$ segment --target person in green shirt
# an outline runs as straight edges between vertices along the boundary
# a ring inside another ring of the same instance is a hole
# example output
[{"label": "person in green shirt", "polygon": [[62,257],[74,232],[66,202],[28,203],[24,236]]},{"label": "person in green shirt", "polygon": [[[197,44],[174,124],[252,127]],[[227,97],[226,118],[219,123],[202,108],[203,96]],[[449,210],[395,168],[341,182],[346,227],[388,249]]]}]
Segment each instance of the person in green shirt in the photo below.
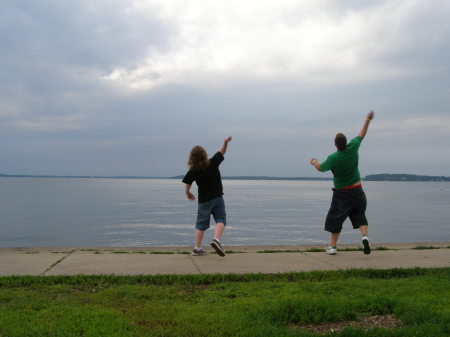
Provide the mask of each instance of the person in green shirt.
[{"label": "person in green shirt", "polygon": [[362,187],[358,166],[359,158],[358,151],[362,141],[366,135],[370,123],[374,117],[374,112],[370,111],[359,134],[347,144],[347,140],[344,134],[338,133],[335,138],[335,144],[337,151],[330,155],[324,162],[320,163],[316,158],[312,158],[310,162],[318,171],[323,172],[331,170],[333,174],[333,182],[334,184],[332,202],[325,223],[325,230],[331,233],[331,239],[327,253],[331,255],[335,255],[337,251],[337,243],[344,221],[349,217],[354,229],[359,228],[362,235],[363,250],[365,254],[370,254],[371,250],[368,237],[368,222],[365,214],[367,203],[366,197]]}]

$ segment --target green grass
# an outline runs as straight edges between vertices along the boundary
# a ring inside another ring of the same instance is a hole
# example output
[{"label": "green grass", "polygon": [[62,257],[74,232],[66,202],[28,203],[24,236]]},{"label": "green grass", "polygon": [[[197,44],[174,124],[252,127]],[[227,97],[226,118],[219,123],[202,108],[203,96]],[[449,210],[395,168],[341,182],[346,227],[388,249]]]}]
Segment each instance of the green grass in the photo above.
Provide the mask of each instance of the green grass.
[{"label": "green grass", "polygon": [[[190,252],[184,251],[144,251],[140,250],[142,251],[110,251],[111,254],[154,254],[159,255],[159,254],[163,255],[182,254],[190,254]],[[96,254],[98,254],[98,252],[93,252]]]},{"label": "green grass", "polygon": [[182,254],[186,255],[191,253],[187,251],[172,252],[170,251],[150,251],[149,254],[170,254],[168,255],[173,254]]},{"label": "green grass", "polygon": [[296,249],[290,250],[265,250],[257,251],[257,253],[295,253],[314,252],[324,252],[327,250],[320,248],[309,248],[311,249],[303,250]]},{"label": "green grass", "polygon": [[[246,253],[242,251],[226,250],[225,250],[225,254],[244,254]],[[214,250],[210,250],[209,253],[210,254],[219,254]]]},{"label": "green grass", "polygon": [[358,328],[349,327],[340,332],[323,334],[323,336],[404,337],[408,336],[447,337],[450,333],[450,268],[434,269],[415,269],[359,270],[270,274],[241,274],[118,276],[62,276],[42,277],[18,276],[0,277],[0,337],[56,336],[118,336],[122,337],[143,336],[320,336],[294,327],[298,324],[315,324],[334,321],[349,321],[365,315],[392,315],[402,320],[403,326],[392,330],[377,328],[365,331]]},{"label": "green grass", "polygon": [[440,249],[440,247],[432,246],[426,246],[420,245],[415,247],[414,247],[411,249],[420,250],[436,249]]},{"label": "green grass", "polygon": [[[326,252],[326,250],[322,248],[308,248],[310,249],[302,250],[297,249],[295,250],[265,250],[257,251],[257,253],[298,253],[319,252]],[[362,251],[362,247],[356,247],[342,248],[338,247],[338,251]],[[386,250],[391,250],[390,248],[384,247],[377,247],[373,249],[376,250],[381,250],[379,251]]]},{"label": "green grass", "polygon": [[360,251],[364,250],[360,247],[356,247],[342,248],[338,247],[338,251],[342,252],[345,251],[349,251],[347,252],[354,251]]},{"label": "green grass", "polygon": [[311,248],[304,251],[305,252],[326,252],[326,250],[322,248]]}]

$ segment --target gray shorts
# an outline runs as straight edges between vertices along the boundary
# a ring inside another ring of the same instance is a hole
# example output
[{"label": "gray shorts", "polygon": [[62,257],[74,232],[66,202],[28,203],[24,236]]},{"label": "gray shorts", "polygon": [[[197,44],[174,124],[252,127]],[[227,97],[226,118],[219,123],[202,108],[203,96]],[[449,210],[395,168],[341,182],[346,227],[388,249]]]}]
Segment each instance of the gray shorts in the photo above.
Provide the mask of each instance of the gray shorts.
[{"label": "gray shorts", "polygon": [[222,223],[226,226],[226,219],[225,204],[222,196],[213,199],[206,202],[198,203],[198,212],[197,216],[196,229],[204,231],[210,227],[210,215],[212,214],[216,223]]}]

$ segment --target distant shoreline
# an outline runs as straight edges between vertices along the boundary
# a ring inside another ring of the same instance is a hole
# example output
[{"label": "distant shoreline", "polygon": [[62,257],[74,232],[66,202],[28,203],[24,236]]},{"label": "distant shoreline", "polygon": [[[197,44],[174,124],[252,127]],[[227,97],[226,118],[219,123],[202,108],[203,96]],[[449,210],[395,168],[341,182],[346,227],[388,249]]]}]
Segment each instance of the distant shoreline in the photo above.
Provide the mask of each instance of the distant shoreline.
[{"label": "distant shoreline", "polygon": [[[450,182],[450,177],[444,176],[432,176],[408,174],[389,174],[385,173],[383,174],[378,174],[368,175],[361,179],[365,181],[394,181],[423,182]],[[183,176],[162,177],[148,176],[73,176],[69,175],[65,176],[53,175],[18,175],[0,174],[0,178],[58,178],[81,179],[182,179]],[[330,177],[287,177],[265,176],[224,176],[223,180],[268,180],[291,181],[329,181],[333,179]]]}]

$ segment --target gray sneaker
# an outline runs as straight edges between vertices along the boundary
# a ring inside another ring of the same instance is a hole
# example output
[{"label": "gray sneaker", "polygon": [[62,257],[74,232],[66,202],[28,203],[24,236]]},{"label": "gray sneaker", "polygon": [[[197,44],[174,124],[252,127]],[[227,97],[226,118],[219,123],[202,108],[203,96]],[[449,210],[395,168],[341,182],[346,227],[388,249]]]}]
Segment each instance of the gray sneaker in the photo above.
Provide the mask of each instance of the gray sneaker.
[{"label": "gray sneaker", "polygon": [[223,257],[225,256],[225,252],[221,243],[221,242],[216,239],[213,239],[211,243],[211,246],[215,249],[219,256]]},{"label": "gray sneaker", "polygon": [[194,248],[191,253],[191,255],[196,256],[203,256],[209,254],[204,249],[198,248],[199,249]]}]

